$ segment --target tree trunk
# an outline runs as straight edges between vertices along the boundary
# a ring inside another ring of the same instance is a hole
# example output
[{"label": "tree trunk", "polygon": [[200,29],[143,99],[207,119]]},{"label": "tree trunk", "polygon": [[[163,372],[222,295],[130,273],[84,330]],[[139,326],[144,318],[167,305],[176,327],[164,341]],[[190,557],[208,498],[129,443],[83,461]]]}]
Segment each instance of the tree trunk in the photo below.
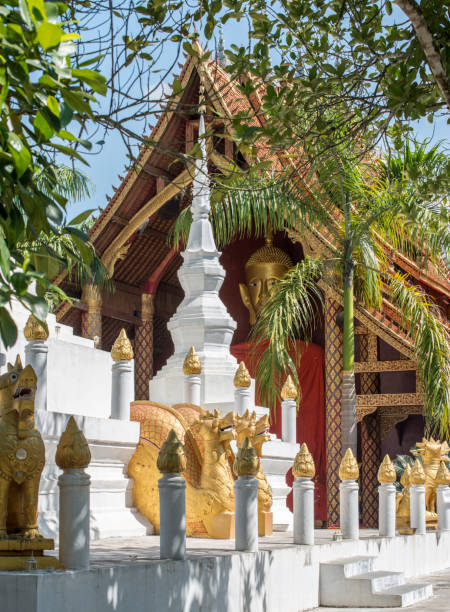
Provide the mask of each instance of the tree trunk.
[{"label": "tree trunk", "polygon": [[347,448],[351,448],[355,458],[357,453],[357,433],[356,410],[356,397],[354,367],[354,325],[353,302],[353,261],[347,261],[344,272],[344,318],[343,341],[343,365],[342,398],[341,422],[342,432],[342,451],[344,454]]},{"label": "tree trunk", "polygon": [[435,79],[437,85],[440,90],[448,108],[450,109],[450,81],[445,72],[438,49],[433,38],[433,34],[430,30],[418,3],[414,0],[394,0],[394,2],[406,15],[410,21],[415,31],[419,43],[423,51],[429,66]]}]

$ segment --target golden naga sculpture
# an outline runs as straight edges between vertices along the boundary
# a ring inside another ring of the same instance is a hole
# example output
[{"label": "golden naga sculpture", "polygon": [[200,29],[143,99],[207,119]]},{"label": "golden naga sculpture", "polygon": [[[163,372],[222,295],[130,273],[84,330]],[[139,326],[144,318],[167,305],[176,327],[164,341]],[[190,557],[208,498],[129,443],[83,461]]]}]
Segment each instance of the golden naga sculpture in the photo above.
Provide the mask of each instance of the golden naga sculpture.
[{"label": "golden naga sculpture", "polygon": [[27,341],[32,341],[39,340],[44,341],[48,339],[49,335],[48,329],[46,329],[38,319],[32,314],[28,317],[24,330],[24,335]]},{"label": "golden naga sculpture", "polygon": [[301,447],[294,460],[292,471],[294,478],[306,478],[310,479],[314,478],[315,474],[315,466],[313,458],[306,444],[307,443],[302,443]]},{"label": "golden naga sculpture", "polygon": [[378,471],[378,480],[380,484],[391,484],[395,482],[397,477],[394,465],[391,460],[388,454],[386,454],[382,462]]},{"label": "golden naga sculpture", "polygon": [[249,312],[251,326],[255,323],[257,316],[271,294],[275,284],[293,265],[289,256],[282,250],[273,246],[271,234],[266,237],[266,244],[253,253],[245,265],[245,276],[246,282],[239,285],[242,300]]},{"label": "golden naga sculpture", "polygon": [[183,371],[184,375],[197,375],[201,374],[202,368],[200,359],[196,352],[194,347],[192,346],[189,350],[185,358],[183,365]]},{"label": "golden naga sculpture", "polygon": [[[269,427],[269,416],[266,414],[257,420],[255,411],[250,415],[248,409],[243,415],[237,417],[236,432],[237,437],[236,442],[238,449],[242,448],[245,439],[248,438],[258,457],[262,458],[262,445],[266,442],[270,440]],[[255,476],[258,481],[258,531],[260,537],[272,535],[273,531],[273,514],[271,510],[273,500],[271,487],[267,480],[262,467],[261,462],[259,462],[259,466]],[[233,465],[234,460],[234,456],[230,448],[230,464]]]},{"label": "golden naga sculpture", "polygon": [[34,413],[34,401],[37,383],[37,378],[33,368],[29,365],[23,368],[18,356],[15,365],[8,364],[8,372],[0,377],[0,539],[14,534],[26,539],[41,538],[37,524],[39,483],[45,460],[45,448],[40,432],[35,428]]},{"label": "golden naga sculpture", "polygon": [[133,349],[130,341],[127,336],[125,329],[122,328],[120,332],[111,349],[111,356],[114,361],[129,361],[133,359]]},{"label": "golden naga sculpture", "polygon": [[160,524],[158,482],[161,474],[157,467],[158,453],[172,428],[183,446],[186,459],[186,470],[183,475],[186,480],[186,531],[188,536],[200,537],[227,538],[234,537],[234,478],[230,465],[227,451],[231,440],[236,438],[236,417],[233,411],[222,417],[216,412],[214,414],[196,406],[182,404],[171,407],[149,401],[132,402],[131,409],[131,419],[141,422],[141,439],[128,467],[129,474],[134,478],[133,496],[134,502],[139,511],[149,519],[158,534]]},{"label": "golden naga sculpture", "polygon": [[55,456],[55,461],[59,468],[64,469],[82,469],[87,468],[91,460],[91,454],[89,446],[83,433],[78,426],[73,416],[71,416],[68,421],[66,428],[60,438]]},{"label": "golden naga sculpture", "polygon": [[[160,522],[158,482],[161,474],[157,467],[158,454],[172,428],[183,448],[186,459],[186,468],[183,475],[186,481],[186,531],[188,536],[220,538],[234,538],[234,479],[233,466],[235,458],[230,446],[231,440],[237,440],[238,449],[248,436],[257,456],[261,456],[262,444],[270,438],[268,416],[256,420],[255,414],[238,417],[232,412],[222,417],[217,412],[211,413],[191,404],[179,404],[171,407],[149,401],[136,401],[131,404],[131,419],[141,422],[141,435],[139,444],[128,466],[129,475],[134,478],[133,495],[134,502],[139,511],[150,520],[158,534]],[[255,476],[259,482],[258,496],[259,530],[262,535],[272,534],[272,492],[260,464]]]},{"label": "golden naga sculpture", "polygon": [[[417,443],[416,448],[411,451],[416,457],[421,459],[421,462],[416,460],[415,469],[411,470],[410,484],[425,484],[426,522],[427,528],[437,529],[437,519],[436,506],[438,479],[438,472],[440,468],[441,462],[450,463],[450,458],[448,455],[450,448],[446,441],[442,442],[431,437],[429,439],[423,438],[421,442]],[[405,513],[406,504],[402,504],[401,498],[397,501]],[[408,516],[408,525],[409,523],[409,514]],[[398,495],[403,495],[403,492]]]},{"label": "golden naga sculpture", "polygon": [[350,448],[348,448],[341,462],[339,470],[339,476],[342,481],[351,480],[357,480],[359,477],[359,468],[356,460]]}]

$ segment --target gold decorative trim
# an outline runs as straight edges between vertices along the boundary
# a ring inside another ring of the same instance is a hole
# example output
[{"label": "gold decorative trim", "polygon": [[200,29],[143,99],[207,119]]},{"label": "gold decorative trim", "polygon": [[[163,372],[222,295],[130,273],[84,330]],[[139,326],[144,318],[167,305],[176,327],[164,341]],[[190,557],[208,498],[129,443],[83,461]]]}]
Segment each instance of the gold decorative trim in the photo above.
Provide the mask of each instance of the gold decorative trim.
[{"label": "gold decorative trim", "polygon": [[248,370],[246,367],[245,362],[241,361],[235,374],[234,379],[234,386],[237,388],[246,388],[250,387],[251,383],[251,378]]},{"label": "gold decorative trim", "polygon": [[66,428],[61,437],[58,444],[55,457],[55,461],[59,468],[64,469],[82,469],[88,467],[91,460],[91,455],[88,443],[83,433],[78,426],[73,416],[71,416],[68,421]]},{"label": "gold decorative trim", "polygon": [[238,450],[233,469],[235,474],[239,477],[242,476],[256,476],[260,467],[260,461],[256,450],[252,445],[248,436],[246,436],[242,445]]},{"label": "gold decorative trim", "polygon": [[126,332],[123,327],[120,332],[111,349],[111,356],[114,361],[129,361],[133,359],[133,349],[130,341],[127,336]]},{"label": "gold decorative trim", "polygon": [[401,394],[379,394],[357,395],[356,399],[357,409],[366,407],[397,406],[423,406],[425,399],[424,393],[403,393]]},{"label": "gold decorative trim", "polygon": [[315,475],[315,464],[312,456],[305,442],[300,446],[300,449],[295,458],[292,470],[292,472],[295,478],[308,478],[312,479]]},{"label": "gold decorative trim", "polygon": [[393,360],[391,361],[377,361],[355,362],[355,373],[367,373],[390,372],[415,371],[417,367],[416,361],[408,360]]},{"label": "gold decorative trim", "polygon": [[40,322],[33,314],[30,314],[27,321],[23,332],[25,337],[29,341],[40,340],[44,341],[48,339],[49,333]]},{"label": "gold decorative trim", "polygon": [[197,354],[193,345],[189,350],[185,358],[183,365],[183,371],[184,375],[197,375],[201,374],[202,368],[199,356]]},{"label": "gold decorative trim", "polygon": [[388,454],[386,454],[380,466],[377,477],[380,484],[386,484],[395,482],[397,477],[395,468]]},{"label": "gold decorative trim", "polygon": [[348,448],[341,462],[339,469],[339,476],[342,481],[353,480],[357,480],[359,477],[359,468],[355,458],[350,448]]},{"label": "gold decorative trim", "polygon": [[281,398],[284,400],[289,399],[293,399],[293,400],[297,399],[297,388],[294,383],[290,374],[288,376],[282,388],[281,393]]},{"label": "gold decorative trim", "polygon": [[171,429],[159,452],[157,460],[157,468],[162,474],[181,473],[186,470],[186,458],[183,445],[178,438],[174,429]]}]

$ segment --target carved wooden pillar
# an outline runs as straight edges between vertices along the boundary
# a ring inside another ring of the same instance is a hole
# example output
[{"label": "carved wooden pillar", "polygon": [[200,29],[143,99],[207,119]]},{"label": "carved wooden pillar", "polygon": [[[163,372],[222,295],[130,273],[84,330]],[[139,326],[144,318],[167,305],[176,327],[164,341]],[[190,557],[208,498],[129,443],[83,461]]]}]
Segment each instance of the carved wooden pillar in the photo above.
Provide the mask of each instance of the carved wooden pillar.
[{"label": "carved wooden pillar", "polygon": [[[380,461],[380,441],[378,420],[376,412],[365,416],[361,422],[361,441],[362,463],[361,477],[362,493],[362,524],[368,528],[376,528],[378,524],[378,487],[377,474]],[[378,360],[378,343],[376,334],[366,334],[360,336],[360,360],[370,362]],[[361,373],[361,393],[365,395],[379,393],[379,375],[375,373]]]},{"label": "carved wooden pillar", "polygon": [[102,330],[102,300],[101,293],[97,285],[91,284],[83,285],[82,296],[82,301],[87,305],[87,310],[82,312],[82,322],[81,329],[83,337],[91,339],[98,339],[96,344],[97,348],[101,348]]},{"label": "carved wooden pillar", "polygon": [[339,468],[342,458],[341,429],[341,408],[342,364],[342,332],[336,322],[336,316],[343,308],[330,296],[326,294],[325,301],[325,383],[326,405],[326,452],[327,474],[326,478],[327,484],[327,520],[329,525],[339,523]]},{"label": "carved wooden pillar", "polygon": [[135,400],[149,400],[149,382],[153,374],[153,326],[154,304],[154,295],[150,293],[143,293],[141,297],[141,325],[136,327],[134,352],[135,356]]}]

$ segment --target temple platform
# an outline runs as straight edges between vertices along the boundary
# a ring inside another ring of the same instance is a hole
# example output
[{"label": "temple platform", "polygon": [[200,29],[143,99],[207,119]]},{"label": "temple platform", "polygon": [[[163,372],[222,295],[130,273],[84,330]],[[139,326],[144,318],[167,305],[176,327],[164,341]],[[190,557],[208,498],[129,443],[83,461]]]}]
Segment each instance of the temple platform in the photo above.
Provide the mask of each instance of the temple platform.
[{"label": "temple platform", "polygon": [[450,567],[450,532],[387,538],[379,538],[375,530],[363,530],[359,541],[333,541],[333,531],[316,530],[314,547],[292,545],[292,534],[287,532],[260,539],[259,553],[240,553],[233,550],[234,540],[209,540],[188,538],[188,556],[186,561],[159,560],[159,536],[132,538],[110,538],[93,542],[91,553],[91,569],[84,571],[68,571],[0,572],[0,592],[2,596],[1,612],[80,612],[170,612],[297,612],[315,608],[320,605],[320,564],[336,560],[375,557],[378,567],[388,571],[403,572],[407,581]]}]

